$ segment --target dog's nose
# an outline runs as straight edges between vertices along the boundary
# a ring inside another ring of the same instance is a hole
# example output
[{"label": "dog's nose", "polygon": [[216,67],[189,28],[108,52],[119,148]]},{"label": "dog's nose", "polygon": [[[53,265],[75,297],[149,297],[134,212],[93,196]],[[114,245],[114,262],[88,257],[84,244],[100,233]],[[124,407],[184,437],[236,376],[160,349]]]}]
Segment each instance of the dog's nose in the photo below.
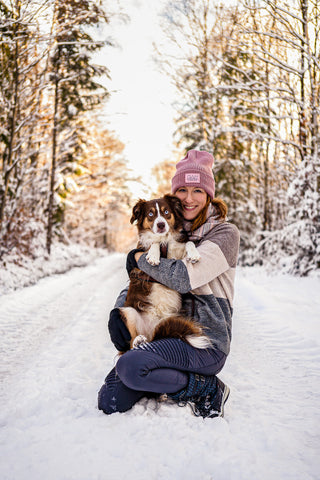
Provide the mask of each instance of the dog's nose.
[{"label": "dog's nose", "polygon": [[157,223],[157,230],[161,232],[162,231],[165,229],[165,224],[164,222],[161,222]]}]

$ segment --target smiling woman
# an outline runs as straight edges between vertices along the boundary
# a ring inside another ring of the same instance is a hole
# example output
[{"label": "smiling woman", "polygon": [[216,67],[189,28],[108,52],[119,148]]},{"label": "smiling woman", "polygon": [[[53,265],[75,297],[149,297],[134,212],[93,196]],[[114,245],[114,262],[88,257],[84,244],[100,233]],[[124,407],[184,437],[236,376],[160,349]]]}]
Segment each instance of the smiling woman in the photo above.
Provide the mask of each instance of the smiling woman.
[{"label": "smiling woman", "polygon": [[[239,233],[236,226],[228,223],[225,218],[226,210],[218,205],[224,205],[221,200],[214,198],[215,184],[212,170],[213,158],[209,152],[190,150],[185,158],[176,164],[176,173],[172,180],[172,192],[177,194],[174,198],[179,198],[183,205],[183,226],[188,236],[188,242],[195,246],[199,262],[191,263],[186,256],[179,257],[171,256],[163,257],[157,256],[157,261],[148,262],[150,251],[137,253],[137,249],[130,251],[127,258],[127,268],[129,275],[137,269],[143,272],[156,282],[181,295],[183,315],[194,320],[205,332],[210,345],[203,349],[195,347],[178,338],[168,338],[152,339],[149,343],[139,344],[129,351],[130,334],[121,316],[122,308],[126,304],[129,294],[127,288],[121,292],[116,302],[115,308],[111,311],[108,325],[111,339],[117,348],[124,353],[120,358],[116,366],[108,375],[99,393],[98,406],[107,414],[126,411],[144,396],[152,395],[156,397],[164,393],[180,405],[190,404],[195,415],[211,418],[224,415],[224,406],[229,394],[229,388],[216,376],[223,367],[230,350],[235,270],[239,246]],[[153,218],[162,211],[160,202],[158,206],[147,210]],[[151,303],[155,300],[148,297]]]}]

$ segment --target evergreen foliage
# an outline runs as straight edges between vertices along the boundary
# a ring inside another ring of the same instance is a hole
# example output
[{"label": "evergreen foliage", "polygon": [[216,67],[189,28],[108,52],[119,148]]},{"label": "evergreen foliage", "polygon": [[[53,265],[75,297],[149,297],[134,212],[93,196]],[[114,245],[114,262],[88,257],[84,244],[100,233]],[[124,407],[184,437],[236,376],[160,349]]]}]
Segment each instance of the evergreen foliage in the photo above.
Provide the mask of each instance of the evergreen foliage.
[{"label": "evergreen foliage", "polygon": [[[53,0],[42,2],[31,0],[27,2],[0,0],[0,159],[0,235],[1,241],[0,256],[15,252],[33,256],[37,254],[37,247],[46,235],[47,250],[50,254],[52,240],[56,237],[68,242],[67,232],[71,236],[66,220],[65,210],[70,203],[70,197],[79,190],[78,179],[87,170],[85,166],[88,138],[94,142],[93,133],[87,115],[99,108],[108,97],[108,91],[98,80],[109,75],[108,67],[94,64],[93,55],[105,45],[112,45],[109,39],[97,42],[94,38],[95,29],[109,22],[110,17],[100,2],[89,0]],[[110,149],[115,142],[110,140]],[[121,188],[125,190],[125,181]]]},{"label": "evergreen foliage", "polygon": [[[216,193],[228,203],[230,219],[241,229],[241,261],[243,265],[265,264],[304,276],[320,267],[320,134],[319,129],[320,97],[320,55],[319,36],[320,6],[318,0],[245,0],[226,6],[213,0],[168,0],[163,16],[163,27],[174,48],[171,57],[167,50],[161,54],[161,65],[176,86],[178,96],[175,140],[179,154],[192,148],[209,150],[215,158]],[[94,116],[109,96],[100,79],[110,76],[107,66],[95,65],[92,58],[104,45],[111,46],[111,40],[95,41],[95,30],[111,20],[104,3],[92,0],[0,1],[0,258],[11,251],[35,256],[40,237],[49,252],[54,237],[67,242],[71,240],[118,250],[123,222],[127,222],[130,194],[127,185],[130,178],[123,156],[123,145]],[[159,181],[158,195],[169,191],[176,153],[153,170]],[[122,248],[132,240],[122,238]]]},{"label": "evergreen foliage", "polygon": [[108,18],[103,9],[91,0],[71,0],[67,2],[56,0],[54,7],[53,20],[53,37],[54,41],[52,53],[50,57],[51,69],[51,79],[54,91],[54,100],[51,181],[48,214],[47,248],[49,253],[52,239],[52,226],[59,221],[59,215],[63,202],[54,205],[55,182],[56,170],[59,169],[60,174],[64,175],[76,169],[76,164],[81,158],[83,129],[79,128],[78,117],[82,113],[93,109],[101,103],[107,94],[106,89],[96,81],[97,77],[108,74],[107,67],[92,65],[91,55],[104,45],[100,42],[95,42],[87,32],[88,28],[96,25],[100,22],[108,22]]}]

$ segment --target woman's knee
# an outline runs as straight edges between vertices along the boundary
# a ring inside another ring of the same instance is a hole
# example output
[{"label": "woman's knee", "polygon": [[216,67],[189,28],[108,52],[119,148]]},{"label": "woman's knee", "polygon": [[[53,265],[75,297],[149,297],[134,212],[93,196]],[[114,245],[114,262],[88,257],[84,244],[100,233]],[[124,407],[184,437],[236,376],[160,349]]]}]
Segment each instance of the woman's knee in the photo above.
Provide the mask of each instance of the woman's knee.
[{"label": "woman's knee", "polygon": [[117,373],[122,382],[128,387],[135,390],[144,390],[145,387],[144,382],[152,366],[149,364],[153,362],[149,357],[148,352],[143,351],[139,350],[130,350],[120,357],[117,363],[116,367]]}]

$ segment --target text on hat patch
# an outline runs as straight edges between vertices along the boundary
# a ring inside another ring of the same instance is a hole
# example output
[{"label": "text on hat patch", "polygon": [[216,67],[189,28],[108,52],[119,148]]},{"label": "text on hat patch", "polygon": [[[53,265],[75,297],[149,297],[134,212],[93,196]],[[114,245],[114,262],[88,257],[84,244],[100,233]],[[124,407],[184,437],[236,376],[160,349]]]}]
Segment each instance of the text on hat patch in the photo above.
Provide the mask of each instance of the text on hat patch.
[{"label": "text on hat patch", "polygon": [[200,183],[200,173],[186,173],[185,176],[185,182],[188,183]]}]

